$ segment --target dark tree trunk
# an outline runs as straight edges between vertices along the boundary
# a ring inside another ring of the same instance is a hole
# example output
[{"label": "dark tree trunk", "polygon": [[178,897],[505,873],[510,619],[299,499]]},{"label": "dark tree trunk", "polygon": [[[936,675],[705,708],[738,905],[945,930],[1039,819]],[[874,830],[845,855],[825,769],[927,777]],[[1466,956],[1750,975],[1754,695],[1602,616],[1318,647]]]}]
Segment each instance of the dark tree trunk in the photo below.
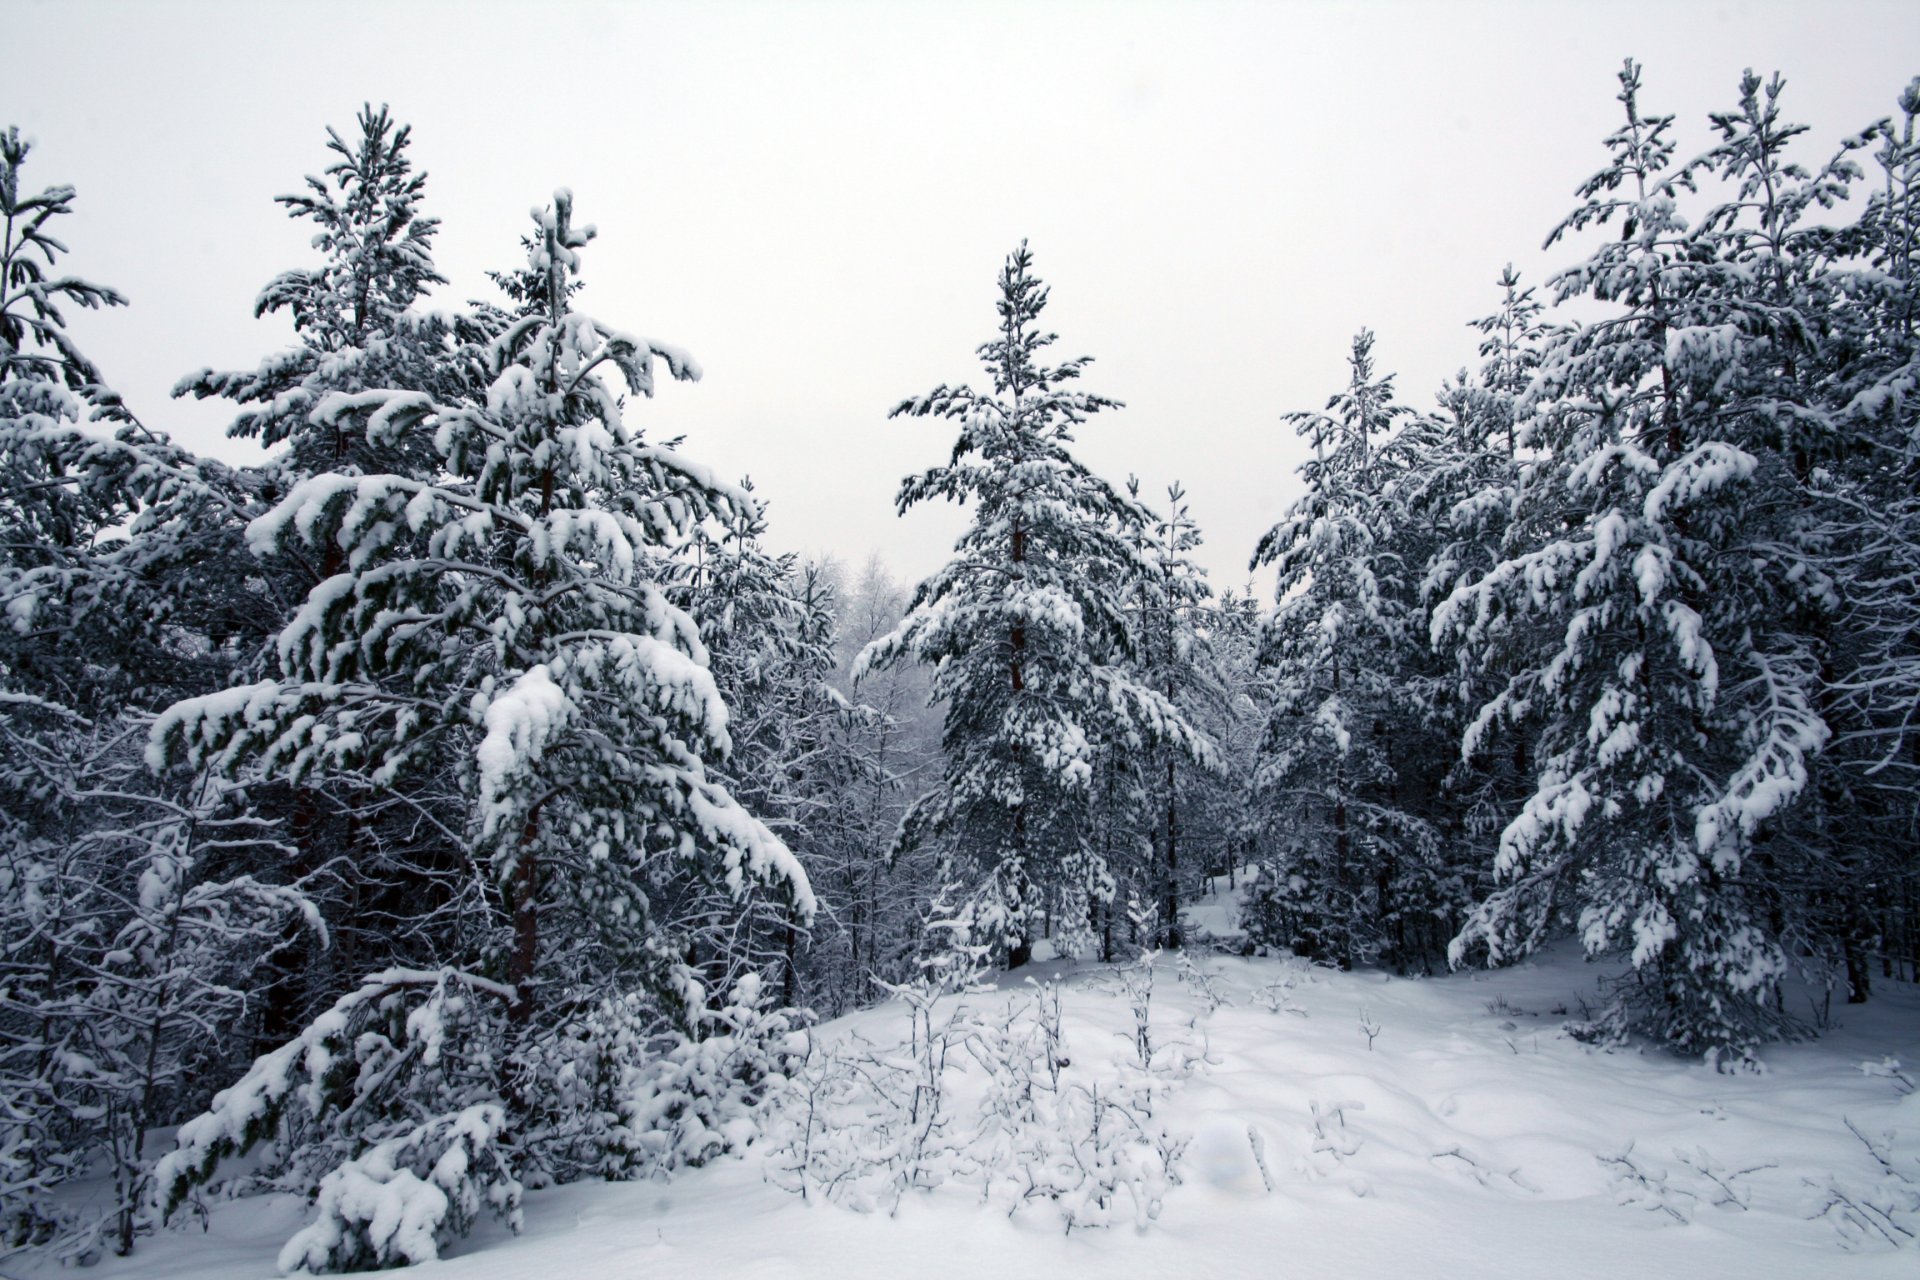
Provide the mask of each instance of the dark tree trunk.
[{"label": "dark tree trunk", "polygon": [[[1009,946],[1007,966],[1009,970],[1019,969],[1031,960],[1032,945],[1025,916],[1030,885],[1026,869],[1027,839],[1026,808],[1024,798],[1013,808],[1013,842],[1017,864],[1020,916],[1018,938]],[[1026,631],[1023,624],[1015,621],[1010,632],[1010,676],[1012,693],[1016,698],[1024,691],[1024,661],[1026,649]],[[1011,533],[1011,560],[1017,566],[1025,563],[1026,531],[1016,524]],[[1017,744],[1011,749],[1016,768],[1023,768],[1023,752]]]},{"label": "dark tree trunk", "polygon": [[1167,800],[1166,805],[1166,826],[1167,838],[1165,871],[1166,879],[1164,901],[1166,946],[1177,949],[1183,945],[1179,916],[1180,903],[1179,894],[1178,825],[1176,793],[1176,763],[1170,755],[1166,767]]},{"label": "dark tree trunk", "polygon": [[538,858],[534,848],[538,825],[538,804],[525,820],[522,833],[520,858],[514,874],[513,946],[510,954],[508,978],[517,995],[511,1011],[511,1020],[517,1024],[530,1022],[534,1008],[533,982],[537,967],[539,938],[538,889]]}]

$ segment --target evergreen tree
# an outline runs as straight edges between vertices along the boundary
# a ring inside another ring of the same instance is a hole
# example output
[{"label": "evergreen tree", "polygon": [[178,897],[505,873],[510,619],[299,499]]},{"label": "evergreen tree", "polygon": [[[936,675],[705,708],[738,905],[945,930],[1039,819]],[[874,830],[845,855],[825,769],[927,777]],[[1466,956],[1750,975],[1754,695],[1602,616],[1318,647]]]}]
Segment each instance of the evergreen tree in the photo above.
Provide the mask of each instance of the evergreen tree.
[{"label": "evergreen tree", "polygon": [[[440,458],[421,432],[371,439],[352,414],[319,412],[332,396],[374,397],[395,390],[416,391],[448,403],[483,397],[486,363],[461,354],[488,330],[483,321],[421,311],[428,289],[444,282],[430,255],[439,220],[423,213],[427,176],[413,169],[410,128],[368,105],[359,112],[352,138],[327,130],[331,164],[298,192],[277,198],[289,217],[311,228],[319,262],[276,275],[257,296],[255,315],[283,315],[293,326],[294,343],[246,371],[201,370],[178,382],[174,395],[227,399],[240,407],[228,435],[256,440],[274,452],[247,480],[243,516],[219,528],[209,549],[255,585],[251,605],[221,627],[246,680],[268,677],[277,669],[276,640],[310,591],[346,568],[347,549],[335,541],[282,540],[264,555],[250,553],[245,527],[301,482],[319,475],[397,475],[422,481],[435,478]],[[295,852],[277,871],[295,880],[327,886],[320,903],[332,927],[330,947],[321,952],[309,938],[293,937],[261,982],[260,1040],[278,1044],[357,981],[369,956],[385,955],[419,965],[439,961],[454,925],[439,918],[456,907],[467,878],[464,855],[447,833],[462,823],[458,800],[439,777],[399,774],[376,785],[361,771],[324,772],[251,781],[257,802],[282,816]],[[396,954],[396,937],[410,944]]]},{"label": "evergreen tree", "polygon": [[86,416],[118,417],[119,402],[104,386],[100,373],[68,334],[63,307],[102,308],[126,303],[117,291],[53,270],[66,249],[49,224],[71,213],[75,191],[65,186],[22,192],[21,170],[32,147],[10,126],[0,137],[0,406],[0,595],[6,625],[0,628],[0,675],[14,696],[43,698],[84,712],[115,695],[73,633],[86,617],[92,553],[98,538],[126,515],[126,506],[88,478],[81,459],[93,441],[76,426]]},{"label": "evergreen tree", "polygon": [[[146,1133],[202,1099],[197,1073],[226,1059],[225,1025],[246,1011],[245,975],[271,949],[282,919],[308,907],[297,891],[256,883],[244,866],[275,847],[273,824],[251,811],[244,797],[203,777],[162,784],[147,776],[138,748],[147,700],[203,688],[220,667],[195,634],[177,626],[200,593],[177,568],[194,542],[190,525],[226,518],[225,468],[197,462],[134,420],[68,334],[62,306],[100,307],[125,302],[115,291],[51,270],[65,249],[48,224],[71,211],[71,187],[22,194],[27,145],[12,128],[0,137],[0,597],[0,902],[0,1186],[0,1256],[19,1246],[45,1247],[67,1258],[95,1256],[104,1236],[123,1254],[147,1222]],[[112,1176],[112,1206],[103,1218],[59,1194],[61,1182],[93,1170]]]},{"label": "evergreen tree", "polygon": [[1823,806],[1846,815],[1846,830],[1819,891],[1840,922],[1849,999],[1865,999],[1870,981],[1869,950],[1879,949],[1885,974],[1920,978],[1920,870],[1911,823],[1911,798],[1920,781],[1920,753],[1910,712],[1920,697],[1920,617],[1920,396],[1920,218],[1920,78],[1898,95],[1898,116],[1878,122],[1852,141],[1855,150],[1871,149],[1871,186],[1864,210],[1833,247],[1849,259],[1844,290],[1818,317],[1820,393],[1833,411],[1833,446],[1807,456],[1803,464],[1817,514],[1811,566],[1835,585],[1839,606],[1822,634],[1825,717],[1834,731],[1825,758],[1839,776],[1824,778]]},{"label": "evergreen tree", "polygon": [[[329,127],[327,148],[338,157],[320,176],[307,176],[305,191],[278,197],[290,217],[314,224],[313,246],[324,256],[318,267],[290,269],[269,282],[255,302],[255,316],[284,313],[293,325],[297,345],[271,356],[252,371],[216,372],[207,368],[180,381],[174,394],[224,398],[249,407],[236,418],[228,434],[284,448],[274,466],[288,484],[321,472],[365,474],[430,472],[437,459],[422,441],[401,438],[372,440],[338,419],[323,420],[313,411],[327,395],[399,388],[452,394],[465,367],[451,359],[449,320],[413,310],[433,285],[445,283],[430,255],[439,220],[421,213],[427,174],[412,172],[410,127],[396,124],[384,104],[377,112],[368,105],[358,114],[359,136],[351,143]],[[321,577],[337,571],[338,551],[322,549]]]},{"label": "evergreen tree", "polygon": [[[1785,1029],[1773,1001],[1787,962],[1779,934],[1789,867],[1806,863],[1807,846],[1793,825],[1828,728],[1819,711],[1819,659],[1809,631],[1829,606],[1824,580],[1809,574],[1795,460],[1822,434],[1804,377],[1812,300],[1822,295],[1826,234],[1799,226],[1801,213],[1843,191],[1843,170],[1803,171],[1782,156],[1797,128],[1778,121],[1778,87],[1747,76],[1739,110],[1717,117],[1724,141],[1696,162],[1674,167],[1669,117],[1641,113],[1639,67],[1629,62],[1620,77],[1626,122],[1608,141],[1612,161],[1579,190],[1583,202],[1553,237],[1619,220],[1622,234],[1553,281],[1559,299],[1586,296],[1613,308],[1608,318],[1555,330],[1527,400],[1524,445],[1540,453],[1516,500],[1516,539],[1504,562],[1442,604],[1434,628],[1478,650],[1500,629],[1549,621],[1544,638],[1472,724],[1468,741],[1521,703],[1540,720],[1532,795],[1502,834],[1496,870],[1504,880],[1455,942],[1455,954],[1483,942],[1495,960],[1535,946],[1563,906],[1574,911],[1590,952],[1628,952],[1634,968],[1598,1030],[1638,1027],[1678,1047],[1736,1061],[1757,1041]],[[1678,207],[1703,170],[1724,177],[1737,193],[1689,227]]]},{"label": "evergreen tree", "polygon": [[1435,833],[1401,796],[1405,707],[1400,682],[1414,610],[1409,568],[1396,548],[1389,464],[1383,437],[1411,411],[1393,399],[1392,376],[1375,373],[1371,332],[1363,330],[1353,341],[1349,387],[1329,399],[1326,413],[1295,412],[1286,417],[1315,452],[1299,469],[1307,489],[1258,546],[1253,564],[1277,564],[1276,607],[1266,624],[1262,657],[1275,668],[1276,698],[1258,779],[1272,821],[1288,824],[1292,839],[1268,879],[1267,891],[1288,894],[1293,922],[1289,942],[1305,953],[1346,968],[1391,951],[1400,882],[1433,858]]},{"label": "evergreen tree", "polygon": [[[1141,556],[1150,566],[1137,585],[1138,679],[1181,711],[1195,727],[1218,723],[1224,711],[1227,693],[1206,626],[1212,592],[1203,570],[1191,557],[1203,540],[1185,502],[1185,490],[1176,482],[1168,488],[1166,511],[1142,532]],[[1195,825],[1183,812],[1205,806],[1186,802],[1220,774],[1220,755],[1212,735],[1203,731],[1205,768],[1182,772],[1182,752],[1168,745],[1156,750],[1149,764],[1157,866],[1146,881],[1143,899],[1156,902],[1164,945],[1177,948],[1183,944],[1179,910],[1204,868],[1196,864],[1191,830],[1183,847],[1183,828]],[[1138,481],[1129,480],[1129,496],[1138,501]]]},{"label": "evergreen tree", "polygon": [[1497,281],[1503,295],[1498,311],[1472,323],[1483,335],[1478,373],[1461,372],[1441,388],[1437,413],[1412,415],[1386,449],[1393,552],[1407,568],[1421,571],[1398,661],[1404,717],[1398,755],[1399,791],[1435,831],[1440,848],[1409,899],[1421,905],[1401,914],[1402,950],[1438,958],[1474,903],[1493,887],[1488,878],[1500,832],[1533,786],[1523,703],[1503,704],[1507,718],[1476,728],[1472,752],[1460,751],[1476,712],[1493,702],[1512,674],[1513,653],[1536,641],[1529,631],[1498,630],[1473,652],[1431,645],[1432,613],[1457,588],[1477,580],[1504,559],[1523,464],[1518,443],[1518,405],[1539,363],[1542,307],[1509,265]]},{"label": "evergreen tree", "polygon": [[1104,745],[1167,746],[1204,759],[1206,744],[1175,706],[1129,674],[1138,647],[1124,598],[1142,565],[1130,533],[1148,516],[1079,463],[1069,450],[1074,428],[1117,401],[1070,389],[1089,361],[1083,357],[1048,367],[1039,355],[1056,337],[1036,327],[1048,296],[1023,242],[1000,272],[1000,333],[977,350],[992,379],[991,393],[944,385],[896,407],[895,415],[945,417],[961,424],[950,461],[904,481],[896,503],[901,512],[936,496],[975,505],[953,561],[917,588],[907,619],[862,654],[862,670],[910,657],[935,669],[933,696],[945,706],[946,769],[941,784],[918,801],[903,823],[900,847],[911,848],[932,834],[946,835],[955,865],[969,868],[981,898],[976,920],[1006,947],[1010,968],[1026,962],[1042,910],[1057,899],[1058,917],[1077,925],[1086,918],[1086,901],[1111,896],[1111,872],[1087,836],[1085,815],[1098,752]]},{"label": "evergreen tree", "polygon": [[[293,541],[342,549],[342,569],[318,584],[278,640],[279,675],[176,705],[154,726],[151,757],[293,779],[356,771],[378,786],[452,765],[476,893],[438,970],[379,968],[188,1127],[159,1174],[168,1206],[273,1118],[304,1107],[316,1140],[303,1167],[322,1194],[327,1232],[293,1250],[303,1260],[350,1266],[369,1240],[343,1188],[360,1179],[403,1183],[461,1144],[466,1182],[434,1203],[441,1233],[462,1231],[481,1202],[508,1213],[521,1179],[640,1171],[668,1158],[626,1114],[653,1034],[706,1035],[722,995],[703,987],[653,895],[692,876],[742,899],[757,885],[782,894],[803,923],[814,905],[805,875],[787,848],[709,775],[706,762],[728,750],[727,716],[694,621],[667,597],[664,560],[699,520],[752,518],[755,500],[631,428],[601,370],[617,371],[630,391],[650,396],[657,361],[675,378],[696,379],[699,367],[677,349],[609,329],[567,304],[590,228],[576,227],[565,190],[538,214],[528,265],[546,281],[543,307],[461,354],[485,373],[485,399],[444,402],[418,389],[331,393],[312,410],[319,427],[363,432],[376,450],[429,441],[439,460],[437,477],[327,473],[302,481],[248,531],[262,554]],[[325,1061],[319,1052],[360,1061],[360,1073],[328,1074],[301,1092],[281,1061]],[[757,1018],[757,982],[737,986],[733,1028]],[[410,1006],[402,1041],[357,1031],[386,1026]]]}]

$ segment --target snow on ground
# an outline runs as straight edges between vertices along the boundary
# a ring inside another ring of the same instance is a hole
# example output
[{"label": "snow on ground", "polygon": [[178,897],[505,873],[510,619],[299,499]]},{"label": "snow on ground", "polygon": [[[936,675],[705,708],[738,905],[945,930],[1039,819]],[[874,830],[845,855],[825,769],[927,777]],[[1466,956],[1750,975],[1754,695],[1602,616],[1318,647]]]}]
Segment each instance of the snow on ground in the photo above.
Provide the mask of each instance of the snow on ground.
[{"label": "snow on ground", "polygon": [[[1920,1094],[1901,1095],[1896,1080],[1861,1069],[1892,1056],[1920,1066],[1920,993],[1894,982],[1819,1042],[1768,1049],[1765,1074],[1726,1076],[1654,1050],[1594,1051],[1560,1032],[1567,1010],[1592,997],[1597,970],[1563,951],[1512,969],[1417,980],[1313,969],[1292,958],[1205,957],[1201,966],[1228,1002],[1216,1010],[1170,958],[1161,959],[1151,1016],[1165,1036],[1204,1034],[1213,1064],[1176,1083],[1163,1114],[1194,1138],[1157,1223],[1063,1233],[1057,1218],[1030,1206],[1009,1216],[961,1186],[908,1196],[895,1217],[802,1200],[768,1182],[760,1151],[654,1184],[578,1184],[528,1195],[525,1233],[515,1239],[491,1223],[427,1270],[443,1280],[754,1278],[1162,1276],[1211,1277],[1913,1277],[1916,1253],[1874,1244],[1846,1252],[1810,1181],[1870,1188],[1879,1170],[1846,1121],[1872,1136],[1895,1127],[1895,1155],[1911,1168],[1920,1152]],[[132,1258],[104,1260],[91,1274],[152,1280],[261,1280],[305,1213],[294,1197],[216,1203],[206,1232],[197,1223],[146,1241]],[[1064,982],[1066,1044],[1085,1070],[1109,1066],[1126,1053],[1131,1012],[1104,967],[1058,960],[1035,968]],[[821,1036],[898,1039],[904,1018],[894,1003],[824,1025]],[[1031,998],[1031,986],[1003,975],[996,991],[967,998],[992,1011]],[[1225,935],[1232,920],[1223,896],[1202,902],[1192,923]],[[1247,1132],[1258,1135],[1276,1186],[1266,1191]],[[1749,1207],[1726,1204],[1715,1174]]]}]

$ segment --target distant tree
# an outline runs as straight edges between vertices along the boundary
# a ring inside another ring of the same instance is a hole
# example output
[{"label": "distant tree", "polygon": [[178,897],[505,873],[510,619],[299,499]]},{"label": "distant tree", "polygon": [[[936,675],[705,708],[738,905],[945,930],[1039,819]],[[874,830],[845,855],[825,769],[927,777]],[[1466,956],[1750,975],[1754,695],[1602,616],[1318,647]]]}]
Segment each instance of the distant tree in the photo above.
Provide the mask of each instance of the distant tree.
[{"label": "distant tree", "polygon": [[894,838],[914,793],[939,764],[939,729],[927,708],[928,674],[912,662],[897,662],[868,673],[855,689],[849,675],[861,649],[892,631],[906,611],[907,593],[875,557],[838,596],[836,636],[840,659],[835,675],[848,707],[836,718],[830,750],[842,788],[835,810],[822,815],[826,839],[813,844],[808,873],[830,908],[817,917],[810,954],[813,981],[808,1000],[827,1013],[884,997],[883,982],[904,982],[916,974],[922,923],[942,886],[930,850],[895,851]]},{"label": "distant tree", "polygon": [[[1206,726],[1220,724],[1228,694],[1208,628],[1212,591],[1203,568],[1191,558],[1203,539],[1186,503],[1184,488],[1176,482],[1168,487],[1165,510],[1141,531],[1141,557],[1149,566],[1137,585],[1138,678],[1186,716],[1205,742],[1204,767],[1182,774],[1183,751],[1169,743],[1152,753],[1150,786],[1159,863],[1145,888],[1157,907],[1165,946],[1182,946],[1181,908],[1204,868],[1198,865],[1190,845],[1183,846],[1183,812],[1191,795],[1221,772],[1220,752]],[[1129,480],[1129,496],[1138,502],[1138,481]]]}]

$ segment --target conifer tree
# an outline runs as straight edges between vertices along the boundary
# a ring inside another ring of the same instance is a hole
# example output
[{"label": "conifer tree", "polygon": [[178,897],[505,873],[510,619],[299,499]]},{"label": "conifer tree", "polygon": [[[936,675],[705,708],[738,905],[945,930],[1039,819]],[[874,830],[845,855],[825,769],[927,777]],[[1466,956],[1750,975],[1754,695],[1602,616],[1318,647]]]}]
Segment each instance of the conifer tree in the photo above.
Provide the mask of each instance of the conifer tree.
[{"label": "conifer tree", "polygon": [[[360,1266],[390,1247],[354,1217],[352,1186],[373,1178],[408,1194],[458,1146],[460,1178],[433,1201],[437,1238],[464,1230],[483,1203],[514,1219],[520,1181],[630,1172],[675,1155],[649,1146],[652,1123],[622,1118],[658,1034],[705,1035],[725,994],[703,986],[654,894],[691,877],[742,900],[756,888],[781,895],[803,924],[814,906],[805,875],[784,844],[733,800],[707,769],[728,747],[727,716],[694,621],[667,596],[664,560],[700,520],[752,518],[755,499],[633,429],[604,373],[617,372],[630,392],[651,395],[656,366],[691,381],[699,367],[676,348],[609,329],[568,304],[590,227],[575,226],[565,190],[536,216],[528,267],[545,282],[542,305],[461,354],[485,375],[485,399],[442,401],[421,390],[333,391],[312,410],[317,426],[364,434],[376,451],[428,442],[438,459],[438,475],[325,473],[305,479],[248,530],[263,555],[290,541],[342,549],[341,570],[316,585],[277,641],[278,675],[173,706],[153,728],[151,758],[295,779],[353,770],[384,786],[422,771],[452,771],[461,805],[460,839],[477,885],[435,969],[380,967],[186,1128],[158,1175],[168,1207],[287,1108],[311,1109],[306,1173],[321,1196],[323,1219],[291,1244],[284,1265]],[[325,1061],[314,1054],[355,1057],[364,1069],[296,1084],[286,1063]],[[738,985],[727,1024],[741,1031],[759,1016],[758,982]]]},{"label": "conifer tree", "polygon": [[1045,366],[1039,356],[1056,338],[1037,326],[1048,295],[1024,243],[1008,257],[999,276],[999,333],[977,350],[992,379],[990,392],[944,385],[896,407],[895,415],[951,419],[961,427],[949,462],[904,481],[896,501],[901,512],[934,497],[974,504],[950,564],[918,586],[907,619],[861,655],[866,670],[908,657],[935,669],[933,696],[945,706],[946,769],[941,784],[918,801],[903,822],[900,846],[907,849],[936,834],[946,837],[954,867],[965,869],[980,898],[976,920],[1006,947],[1010,968],[1026,962],[1042,910],[1056,897],[1064,921],[1084,922],[1087,901],[1111,896],[1111,872],[1086,836],[1085,814],[1099,750],[1112,743],[1142,748],[1163,744],[1199,759],[1206,744],[1174,705],[1130,674],[1138,643],[1127,613],[1127,591],[1146,566],[1135,551],[1131,533],[1148,515],[1080,464],[1068,449],[1077,426],[1118,402],[1071,388],[1090,361],[1084,357]]},{"label": "conifer tree", "polygon": [[1825,758],[1838,776],[1823,777],[1821,805],[1846,816],[1845,838],[1817,892],[1832,914],[1840,915],[1849,1000],[1865,999],[1870,985],[1869,950],[1880,951],[1883,974],[1920,976],[1920,869],[1910,825],[1911,795],[1920,782],[1920,757],[1911,710],[1920,699],[1920,618],[1920,448],[1920,279],[1920,78],[1898,95],[1896,116],[1877,122],[1854,140],[1854,150],[1869,150],[1868,197],[1858,219],[1843,231],[1834,250],[1847,256],[1844,299],[1824,308],[1818,333],[1821,398],[1833,406],[1834,447],[1808,454],[1803,465],[1818,515],[1810,566],[1834,584],[1840,605],[1822,633],[1825,715],[1834,731]]},{"label": "conifer tree", "polygon": [[[1483,942],[1495,959],[1525,952],[1543,936],[1560,909],[1572,910],[1590,952],[1626,951],[1634,968],[1597,1030],[1637,1027],[1680,1048],[1739,1062],[1754,1043],[1787,1029],[1774,1004],[1787,961],[1779,931],[1787,867],[1804,860],[1800,802],[1830,731],[1819,709],[1819,657],[1809,629],[1828,607],[1829,587],[1808,566],[1795,460],[1824,434],[1804,376],[1813,303],[1825,290],[1827,236],[1799,219],[1844,190],[1844,168],[1807,172],[1783,157],[1797,129],[1778,120],[1778,87],[1746,76],[1739,110],[1716,117],[1724,140],[1694,163],[1674,166],[1670,117],[1642,113],[1639,66],[1629,62],[1620,77],[1626,122],[1608,141],[1611,163],[1580,188],[1582,203],[1553,237],[1618,221],[1622,232],[1553,281],[1558,298],[1592,297],[1614,314],[1554,331],[1525,405],[1523,444],[1541,453],[1516,498],[1514,544],[1503,562],[1440,606],[1434,630],[1480,652],[1497,633],[1546,621],[1543,639],[1469,728],[1468,743],[1519,703],[1540,719],[1532,795],[1502,833],[1496,870],[1504,881],[1455,942],[1455,954]],[[1736,194],[1689,226],[1678,206],[1703,171],[1725,177]]]},{"label": "conifer tree", "polygon": [[1410,412],[1393,398],[1392,377],[1375,372],[1370,330],[1353,339],[1348,388],[1329,399],[1326,413],[1295,412],[1286,417],[1315,452],[1299,469],[1307,489],[1259,545],[1252,564],[1277,564],[1276,607],[1266,624],[1261,657],[1275,668],[1276,696],[1258,780],[1273,820],[1290,828],[1294,839],[1269,878],[1267,890],[1291,895],[1294,937],[1280,940],[1344,968],[1378,957],[1388,942],[1382,927],[1395,910],[1394,896],[1404,868],[1430,859],[1434,832],[1400,798],[1400,665],[1412,615],[1408,565],[1397,552],[1384,436]]},{"label": "conifer tree", "polygon": [[[1180,913],[1188,888],[1205,868],[1196,865],[1187,809],[1204,809],[1204,801],[1189,807],[1187,801],[1220,774],[1220,752],[1212,734],[1199,727],[1219,724],[1228,694],[1206,626],[1212,592],[1204,571],[1191,557],[1203,540],[1185,500],[1185,489],[1176,482],[1168,487],[1166,510],[1141,532],[1141,556],[1150,566],[1136,588],[1140,656],[1136,665],[1138,679],[1178,709],[1199,729],[1207,746],[1205,768],[1182,772],[1182,752],[1169,746],[1156,750],[1150,764],[1157,867],[1147,879],[1145,898],[1156,902],[1165,946],[1183,946]],[[1129,496],[1138,502],[1138,480],[1129,480]]]},{"label": "conifer tree", "polygon": [[[285,448],[274,464],[288,486],[318,472],[410,474],[434,466],[434,455],[419,440],[371,440],[338,421],[321,421],[313,411],[329,393],[398,388],[446,392],[465,369],[451,358],[448,319],[414,310],[433,285],[445,283],[430,254],[440,221],[421,212],[427,175],[412,171],[410,126],[396,124],[385,105],[363,107],[357,118],[359,134],[351,143],[329,127],[327,149],[338,158],[319,176],[307,176],[304,191],[276,198],[291,217],[314,225],[313,245],[323,256],[319,266],[287,270],[268,283],[255,302],[255,315],[284,314],[293,325],[297,345],[270,356],[252,371],[218,372],[206,368],[180,381],[174,394],[224,398],[246,406],[228,434]],[[338,569],[323,553],[322,577]]]},{"label": "conifer tree", "polygon": [[[133,419],[68,333],[63,308],[121,305],[117,292],[53,270],[66,249],[49,224],[72,211],[72,188],[22,189],[28,146],[13,128],[0,135],[0,618],[0,910],[0,1207],[0,1255],[28,1244],[84,1260],[107,1242],[124,1254],[147,1223],[147,1132],[203,1099],[195,1069],[226,1057],[225,1026],[246,1011],[246,974],[272,947],[282,919],[308,907],[296,890],[257,883],[234,865],[277,850],[272,822],[251,811],[245,797],[200,777],[169,785],[148,777],[138,749],[151,699],[202,688],[221,666],[181,624],[200,595],[177,567],[194,541],[189,524],[226,519],[225,468],[195,460]],[[105,1217],[59,1193],[61,1182],[92,1171],[110,1176],[112,1195]]]},{"label": "conifer tree", "polygon": [[[259,680],[276,670],[275,640],[314,586],[342,572],[348,552],[338,542],[285,539],[264,556],[248,546],[245,526],[306,479],[321,475],[394,475],[431,480],[440,462],[430,442],[418,433],[373,441],[351,418],[318,412],[330,396],[408,389],[450,402],[484,396],[484,362],[462,358],[459,345],[481,335],[482,321],[421,310],[429,289],[444,282],[430,254],[440,221],[423,213],[427,177],[413,168],[411,131],[383,107],[361,109],[351,135],[327,130],[328,167],[276,202],[310,230],[318,262],[280,273],[263,288],[254,305],[255,316],[279,315],[292,324],[294,342],[244,371],[201,370],[178,381],[174,395],[226,399],[239,407],[227,433],[273,450],[267,462],[244,477],[243,514],[207,534],[208,550],[258,587],[224,629],[242,680]],[[357,980],[365,954],[387,954],[395,938],[409,939],[408,962],[430,963],[451,926],[441,920],[466,882],[464,857],[446,833],[462,822],[458,802],[438,778],[398,775],[380,784],[353,770],[251,780],[257,802],[282,816],[296,854],[278,869],[287,876],[328,886],[321,903],[332,926],[332,947],[319,952],[309,937],[294,937],[261,983],[260,1040],[278,1043]]]}]

